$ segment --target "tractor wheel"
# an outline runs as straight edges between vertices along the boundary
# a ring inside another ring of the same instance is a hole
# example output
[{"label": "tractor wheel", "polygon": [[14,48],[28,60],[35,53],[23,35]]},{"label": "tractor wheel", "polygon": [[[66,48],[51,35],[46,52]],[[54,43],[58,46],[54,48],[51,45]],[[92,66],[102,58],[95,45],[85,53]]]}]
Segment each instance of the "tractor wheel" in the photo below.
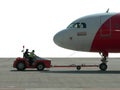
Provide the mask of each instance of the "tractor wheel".
[{"label": "tractor wheel", "polygon": [[26,67],[24,62],[18,62],[16,66],[17,70],[19,71],[23,71],[27,68]]},{"label": "tractor wheel", "polygon": [[39,63],[37,66],[37,70],[39,71],[43,71],[45,67],[46,66],[42,63]]}]

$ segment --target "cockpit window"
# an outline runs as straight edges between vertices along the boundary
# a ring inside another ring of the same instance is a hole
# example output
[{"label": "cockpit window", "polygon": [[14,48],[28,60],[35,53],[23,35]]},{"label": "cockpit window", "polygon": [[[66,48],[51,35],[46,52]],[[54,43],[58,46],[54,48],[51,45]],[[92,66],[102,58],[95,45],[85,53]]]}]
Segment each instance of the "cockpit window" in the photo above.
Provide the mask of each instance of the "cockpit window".
[{"label": "cockpit window", "polygon": [[75,28],[80,28],[80,23],[76,23],[72,26]]},{"label": "cockpit window", "polygon": [[86,28],[86,23],[84,23],[82,22],[81,24],[83,28]]},{"label": "cockpit window", "polygon": [[86,23],[82,22],[82,23],[77,22],[79,23],[72,23],[66,28],[86,28],[87,26],[86,27]]}]

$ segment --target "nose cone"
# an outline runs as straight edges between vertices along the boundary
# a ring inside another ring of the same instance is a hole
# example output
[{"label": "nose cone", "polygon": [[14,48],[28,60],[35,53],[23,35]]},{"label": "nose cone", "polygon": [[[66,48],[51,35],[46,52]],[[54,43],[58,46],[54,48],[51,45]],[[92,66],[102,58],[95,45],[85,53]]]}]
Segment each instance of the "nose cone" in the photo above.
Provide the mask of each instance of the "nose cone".
[{"label": "nose cone", "polygon": [[54,36],[53,40],[55,44],[63,48],[70,49],[75,49],[73,48],[73,44],[74,44],[72,39],[70,39],[71,35],[71,32],[66,30],[66,29],[59,32]]},{"label": "nose cone", "polygon": [[58,45],[58,46],[62,46],[63,42],[64,38],[63,40],[64,35],[63,31],[58,32],[56,35],[55,35],[53,39],[54,43]]}]

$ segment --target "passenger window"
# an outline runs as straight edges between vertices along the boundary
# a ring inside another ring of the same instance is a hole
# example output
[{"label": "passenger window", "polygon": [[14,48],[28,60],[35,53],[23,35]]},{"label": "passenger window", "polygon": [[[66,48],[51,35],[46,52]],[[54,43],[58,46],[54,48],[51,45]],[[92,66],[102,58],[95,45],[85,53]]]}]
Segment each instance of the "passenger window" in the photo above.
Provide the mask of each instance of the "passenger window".
[{"label": "passenger window", "polygon": [[115,26],[116,29],[119,29],[120,27],[119,23],[118,25],[117,23]]}]

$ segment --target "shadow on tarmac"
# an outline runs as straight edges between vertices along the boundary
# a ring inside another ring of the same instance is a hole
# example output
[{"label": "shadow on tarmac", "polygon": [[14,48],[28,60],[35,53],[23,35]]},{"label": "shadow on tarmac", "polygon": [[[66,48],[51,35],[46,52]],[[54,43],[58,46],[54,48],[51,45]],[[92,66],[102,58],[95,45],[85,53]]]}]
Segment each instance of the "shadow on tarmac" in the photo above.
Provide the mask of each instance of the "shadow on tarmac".
[{"label": "shadow on tarmac", "polygon": [[13,70],[9,70],[12,72],[34,72],[47,73],[51,73],[64,74],[120,74],[120,71],[116,70],[107,71],[103,71],[97,70],[99,71],[92,70],[88,70],[90,71],[86,70],[76,71],[71,70],[67,71],[60,71],[62,70],[56,71],[44,70],[44,71],[30,70],[21,71]]},{"label": "shadow on tarmac", "polygon": [[41,72],[48,73],[52,73],[65,74],[120,74],[120,71],[99,71],[101,70],[97,71],[89,70],[90,71],[84,70],[86,71],[81,70],[83,71],[43,71]]},{"label": "shadow on tarmac", "polygon": [[32,70],[26,70],[22,71],[14,70],[10,70],[10,72],[46,72],[50,70],[39,71],[34,69]]}]

